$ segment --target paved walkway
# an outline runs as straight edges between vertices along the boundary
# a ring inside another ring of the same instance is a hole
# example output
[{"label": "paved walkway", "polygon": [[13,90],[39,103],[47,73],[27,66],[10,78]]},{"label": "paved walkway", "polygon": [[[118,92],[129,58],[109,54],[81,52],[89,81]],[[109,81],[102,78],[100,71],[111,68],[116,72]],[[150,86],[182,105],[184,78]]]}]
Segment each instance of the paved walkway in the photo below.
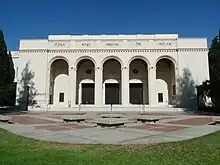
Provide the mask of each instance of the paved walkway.
[{"label": "paved walkway", "polygon": [[156,117],[160,119],[160,123],[151,124],[137,123],[136,120],[139,115],[136,112],[123,114],[124,118],[119,120],[126,120],[126,127],[116,128],[104,128],[96,127],[95,121],[101,119],[100,114],[93,112],[89,112],[83,115],[89,122],[83,123],[63,123],[61,119],[65,116],[74,116],[74,114],[62,114],[61,112],[56,114],[48,113],[37,114],[33,113],[11,115],[13,124],[0,123],[0,127],[16,134],[35,139],[49,141],[80,144],[80,143],[91,144],[144,144],[177,141],[190,139],[208,134],[220,130],[220,125],[208,125],[218,117],[212,116],[199,116],[175,113],[152,113],[144,115],[146,117]]}]

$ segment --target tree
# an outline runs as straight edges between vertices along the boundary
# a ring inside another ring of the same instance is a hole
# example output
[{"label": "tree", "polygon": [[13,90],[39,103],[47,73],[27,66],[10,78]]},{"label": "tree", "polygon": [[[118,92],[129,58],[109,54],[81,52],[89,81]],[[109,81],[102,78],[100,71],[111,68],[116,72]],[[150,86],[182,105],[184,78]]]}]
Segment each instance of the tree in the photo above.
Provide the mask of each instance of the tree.
[{"label": "tree", "polygon": [[[27,62],[24,69],[23,70],[21,74],[21,78],[19,82],[20,88],[18,89],[19,95],[18,101],[20,106],[23,106],[24,103],[25,105],[28,98],[28,105],[32,105],[35,104],[34,98],[35,98],[37,91],[35,88],[35,84],[33,80],[33,79],[35,75],[36,74],[32,71],[31,71],[29,67],[30,63],[31,62]],[[27,87],[29,87],[29,90],[27,90]],[[27,95],[27,91],[29,95],[28,97]]]},{"label": "tree", "polygon": [[[14,82],[15,73],[14,66],[11,54],[11,52],[8,52],[6,44],[4,38],[3,32],[4,31],[0,30],[0,106],[2,105],[6,105],[10,104],[11,106],[11,102],[10,100],[15,100],[15,98],[16,88]],[[11,101],[13,102],[15,101]]]},{"label": "tree", "polygon": [[4,31],[0,30],[0,85],[6,85],[10,84],[14,82],[14,78],[15,74],[14,65],[12,59],[11,52],[9,52],[8,53],[7,48],[4,38],[3,32]]},{"label": "tree", "polygon": [[200,92],[200,95],[211,97],[213,105],[217,107],[220,107],[220,31],[219,29],[219,33],[212,41],[211,47],[210,47],[208,55],[209,61],[210,79],[211,80],[207,80],[200,86],[198,88]]}]

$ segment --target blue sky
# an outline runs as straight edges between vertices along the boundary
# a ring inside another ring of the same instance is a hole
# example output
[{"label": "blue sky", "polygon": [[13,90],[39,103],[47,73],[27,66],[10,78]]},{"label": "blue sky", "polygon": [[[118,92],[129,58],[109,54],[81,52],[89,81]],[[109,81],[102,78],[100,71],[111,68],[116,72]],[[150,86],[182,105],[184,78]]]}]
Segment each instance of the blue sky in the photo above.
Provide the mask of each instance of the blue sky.
[{"label": "blue sky", "polygon": [[186,0],[182,1],[174,0],[64,0],[60,1],[56,0],[10,0],[1,2],[0,17],[0,28],[3,29],[5,37],[9,50],[17,50],[19,47],[19,39],[31,39],[46,38],[50,34],[137,34],[168,33],[178,33],[182,37],[203,37],[208,38],[210,43],[213,36],[217,34],[220,27],[220,0]]}]

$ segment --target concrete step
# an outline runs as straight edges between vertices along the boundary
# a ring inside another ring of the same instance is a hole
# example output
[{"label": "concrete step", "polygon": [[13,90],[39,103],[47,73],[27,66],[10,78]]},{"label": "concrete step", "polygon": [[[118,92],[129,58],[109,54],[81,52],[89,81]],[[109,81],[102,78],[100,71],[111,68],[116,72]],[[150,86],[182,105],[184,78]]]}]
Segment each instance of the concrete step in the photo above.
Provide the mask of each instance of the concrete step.
[{"label": "concrete step", "polygon": [[55,111],[70,112],[83,112],[92,111],[96,112],[100,111],[107,112],[142,112],[183,112],[184,110],[183,108],[179,108],[165,107],[144,107],[146,108],[140,107],[131,107],[115,106],[111,107],[113,108],[104,106],[103,107],[86,106],[79,108],[80,107],[76,107],[64,108],[66,107],[60,108],[61,107],[54,108],[56,107],[50,108],[41,108],[28,110],[31,111],[40,112],[40,111],[44,112],[48,111],[51,112]]}]

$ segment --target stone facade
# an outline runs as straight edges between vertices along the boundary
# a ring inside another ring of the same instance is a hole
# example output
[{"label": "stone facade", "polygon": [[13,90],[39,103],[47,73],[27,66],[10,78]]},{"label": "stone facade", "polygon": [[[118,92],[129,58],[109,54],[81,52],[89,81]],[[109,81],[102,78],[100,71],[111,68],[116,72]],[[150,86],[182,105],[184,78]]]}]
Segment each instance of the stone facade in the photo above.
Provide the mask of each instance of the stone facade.
[{"label": "stone facade", "polygon": [[34,104],[33,109],[42,108],[46,110],[51,110],[55,108],[74,108],[80,105],[84,107],[96,107],[103,108],[112,104],[116,107],[136,107],[140,106],[151,107],[171,107],[175,105],[182,107],[190,107],[195,106],[196,96],[195,86],[200,84],[209,78],[207,38],[179,38],[177,34],[157,34],[155,35],[57,35],[50,35],[47,39],[25,40],[20,40],[20,44],[19,51],[12,51],[13,59],[15,64],[16,78],[18,85],[17,99],[19,99],[24,81],[29,84],[31,92],[30,96]]}]

